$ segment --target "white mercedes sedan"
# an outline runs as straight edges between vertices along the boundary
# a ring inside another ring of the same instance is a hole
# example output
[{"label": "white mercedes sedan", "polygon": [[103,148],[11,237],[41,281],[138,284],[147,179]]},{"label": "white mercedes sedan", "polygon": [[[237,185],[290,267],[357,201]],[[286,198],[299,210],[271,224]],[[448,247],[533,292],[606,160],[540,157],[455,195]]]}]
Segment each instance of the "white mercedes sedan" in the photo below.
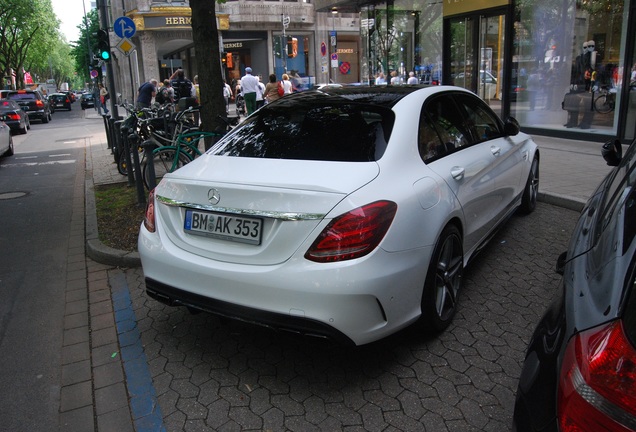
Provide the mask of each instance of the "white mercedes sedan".
[{"label": "white mercedes sedan", "polygon": [[461,291],[463,269],[514,211],[529,213],[535,209],[539,182],[539,150],[512,117],[503,122],[479,97],[461,88],[446,86],[358,86],[308,91],[291,95],[261,108],[199,158],[164,177],[150,195],[138,242],[148,296],[168,304],[196,309],[284,331],[334,340],[344,344],[361,345],[376,341],[414,323],[440,333],[451,323]]}]

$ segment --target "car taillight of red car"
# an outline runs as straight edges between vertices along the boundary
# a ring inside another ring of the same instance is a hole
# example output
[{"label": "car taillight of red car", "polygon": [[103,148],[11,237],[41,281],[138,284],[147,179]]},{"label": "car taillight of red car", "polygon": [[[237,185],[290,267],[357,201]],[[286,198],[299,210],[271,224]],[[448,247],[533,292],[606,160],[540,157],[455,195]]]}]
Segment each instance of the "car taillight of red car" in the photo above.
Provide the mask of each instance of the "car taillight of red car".
[{"label": "car taillight of red car", "polygon": [[587,330],[574,336],[567,346],[561,369],[558,394],[558,419],[561,432],[636,431],[636,350],[625,334],[621,320],[616,320],[598,327]]},{"label": "car taillight of red car", "polygon": [[390,201],[378,201],[350,211],[336,218],[325,228],[305,254],[306,259],[317,262],[335,262],[359,258],[373,251],[383,238],[391,225],[397,209],[397,204]]}]

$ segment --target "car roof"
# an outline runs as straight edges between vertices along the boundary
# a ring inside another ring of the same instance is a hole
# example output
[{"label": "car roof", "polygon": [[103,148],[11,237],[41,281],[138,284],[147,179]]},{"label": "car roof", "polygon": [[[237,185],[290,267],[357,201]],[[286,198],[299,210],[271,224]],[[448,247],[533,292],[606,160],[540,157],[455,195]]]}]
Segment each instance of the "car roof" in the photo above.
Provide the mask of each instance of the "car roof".
[{"label": "car roof", "polygon": [[291,101],[301,99],[306,100],[320,98],[331,97],[335,100],[342,100],[365,104],[382,106],[390,108],[396,104],[403,98],[412,93],[421,89],[431,87],[427,85],[370,86],[365,85],[361,86],[327,87],[321,89],[309,90],[291,95],[286,97]]}]

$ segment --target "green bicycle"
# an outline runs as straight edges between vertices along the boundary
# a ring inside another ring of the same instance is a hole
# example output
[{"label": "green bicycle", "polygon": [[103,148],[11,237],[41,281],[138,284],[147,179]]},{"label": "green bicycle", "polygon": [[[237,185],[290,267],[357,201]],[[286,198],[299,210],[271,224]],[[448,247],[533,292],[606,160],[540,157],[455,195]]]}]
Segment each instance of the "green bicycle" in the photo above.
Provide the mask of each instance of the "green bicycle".
[{"label": "green bicycle", "polygon": [[[209,132],[194,128],[185,129],[174,135],[173,143],[169,145],[159,146],[152,151],[152,166],[154,169],[154,183],[151,178],[152,174],[150,168],[150,164],[147,160],[142,167],[142,176],[145,184],[148,189],[152,189],[161,178],[166,174],[174,171],[190,162],[202,154],[199,148],[200,143],[207,137],[217,140],[228,132],[237,123],[232,119],[221,118],[227,123],[227,127],[223,130],[218,132]],[[198,108],[191,107],[182,112],[184,114],[197,110]]]}]

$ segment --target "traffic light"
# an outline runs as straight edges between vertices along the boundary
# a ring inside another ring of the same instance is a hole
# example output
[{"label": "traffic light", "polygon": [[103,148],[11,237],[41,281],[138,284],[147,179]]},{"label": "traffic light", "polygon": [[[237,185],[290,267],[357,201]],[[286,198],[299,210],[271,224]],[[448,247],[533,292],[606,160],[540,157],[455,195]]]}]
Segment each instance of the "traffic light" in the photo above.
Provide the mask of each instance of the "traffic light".
[{"label": "traffic light", "polygon": [[103,29],[99,29],[97,33],[98,45],[99,58],[108,63],[111,59],[110,44],[108,31]]}]

